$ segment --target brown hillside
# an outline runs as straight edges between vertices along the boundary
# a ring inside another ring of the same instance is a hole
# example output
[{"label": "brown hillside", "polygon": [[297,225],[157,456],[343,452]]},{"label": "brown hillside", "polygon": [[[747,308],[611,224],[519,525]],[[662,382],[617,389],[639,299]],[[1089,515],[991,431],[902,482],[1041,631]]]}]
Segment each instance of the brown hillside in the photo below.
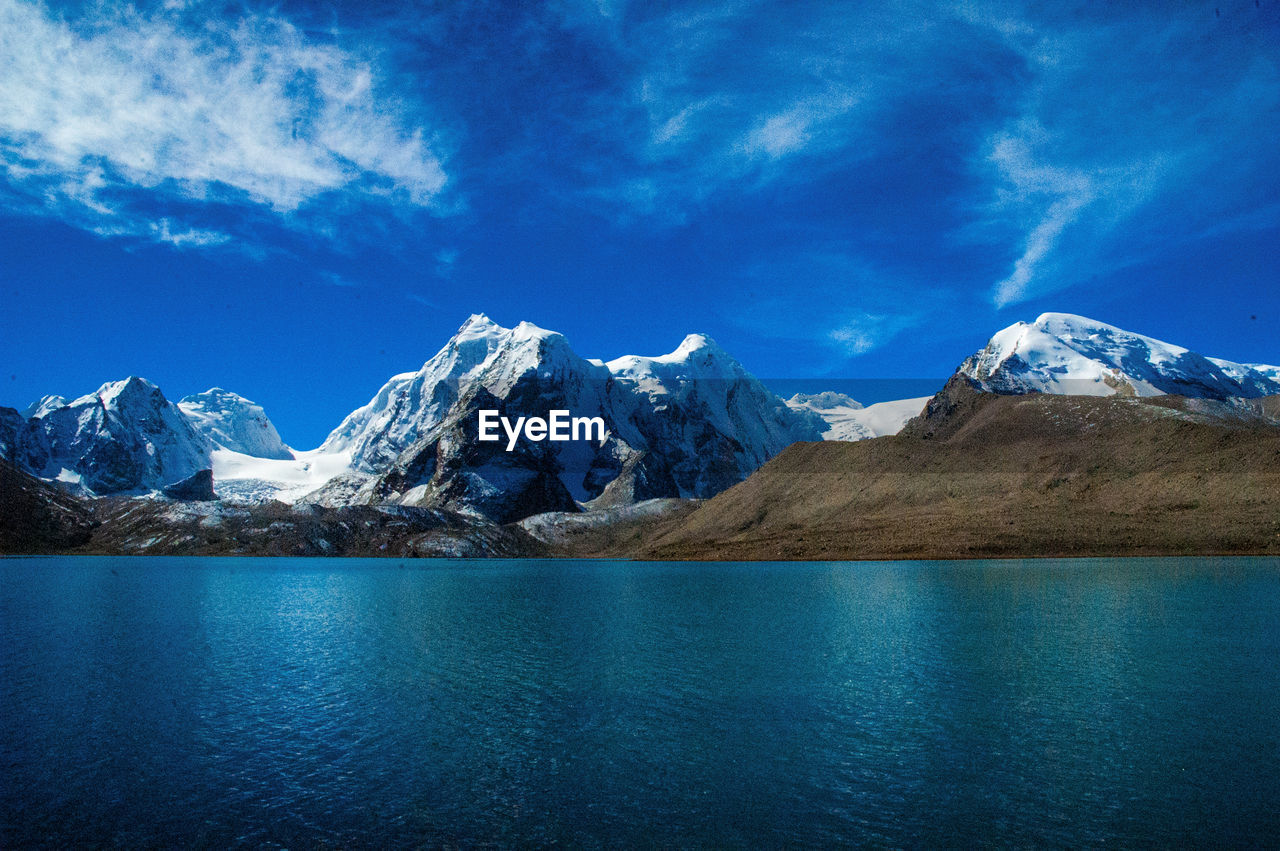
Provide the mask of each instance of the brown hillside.
[{"label": "brown hillside", "polygon": [[899,436],[849,443],[794,444],[745,481],[655,532],[640,555],[660,559],[862,559],[1085,555],[1280,554],[1280,428],[1274,421],[1275,399],[1235,405],[1170,397],[1147,399],[994,395],[977,392],[955,379]]}]

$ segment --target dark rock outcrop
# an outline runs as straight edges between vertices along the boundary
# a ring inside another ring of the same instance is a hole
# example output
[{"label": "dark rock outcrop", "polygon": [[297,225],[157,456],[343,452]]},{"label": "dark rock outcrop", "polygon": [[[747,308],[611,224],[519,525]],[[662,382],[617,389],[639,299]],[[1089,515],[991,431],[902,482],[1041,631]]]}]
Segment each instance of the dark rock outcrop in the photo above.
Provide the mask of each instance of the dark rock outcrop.
[{"label": "dark rock outcrop", "polygon": [[0,460],[0,554],[37,554],[67,551],[83,545],[90,540],[95,521],[87,502],[66,492],[56,485],[41,481],[5,460]]},{"label": "dark rock outcrop", "polygon": [[184,479],[162,488],[162,494],[171,499],[183,501],[211,501],[217,499],[213,485],[213,474],[211,469],[203,469]]}]

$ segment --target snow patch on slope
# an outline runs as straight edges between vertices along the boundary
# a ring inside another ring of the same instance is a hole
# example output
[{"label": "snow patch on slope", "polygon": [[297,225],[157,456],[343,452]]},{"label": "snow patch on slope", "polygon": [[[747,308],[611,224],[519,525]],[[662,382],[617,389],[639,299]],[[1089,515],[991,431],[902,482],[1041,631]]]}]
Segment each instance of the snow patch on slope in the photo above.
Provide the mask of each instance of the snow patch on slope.
[{"label": "snow patch on slope", "polygon": [[216,494],[219,498],[235,502],[260,503],[272,500],[291,503],[335,478],[349,472],[351,467],[350,453],[344,451],[330,452],[320,449],[297,453],[289,459],[273,459],[258,457],[223,448],[215,448],[211,454]]},{"label": "snow patch on slope", "polygon": [[819,394],[797,394],[786,402],[793,410],[807,410],[819,415],[828,427],[822,434],[823,440],[852,441],[897,434],[909,419],[919,414],[931,397],[923,397],[888,401],[864,406],[843,394],[828,392]]}]

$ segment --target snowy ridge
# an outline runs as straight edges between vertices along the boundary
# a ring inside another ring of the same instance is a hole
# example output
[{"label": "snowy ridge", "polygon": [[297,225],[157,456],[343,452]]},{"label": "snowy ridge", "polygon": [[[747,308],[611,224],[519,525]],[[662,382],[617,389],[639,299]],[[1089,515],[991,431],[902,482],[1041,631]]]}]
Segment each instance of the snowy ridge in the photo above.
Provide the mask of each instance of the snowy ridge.
[{"label": "snowy ridge", "polygon": [[815,394],[797,393],[787,400],[788,406],[798,409],[803,408],[817,412],[842,409],[847,410],[861,410],[864,406],[846,394],[830,391]]},{"label": "snowy ridge", "polygon": [[283,442],[261,406],[235,393],[218,388],[213,388],[202,393],[187,396],[177,403],[179,408],[197,430],[216,446],[246,455],[267,459],[293,459],[293,453]]},{"label": "snowy ridge", "polygon": [[958,370],[987,391],[1008,394],[1039,392],[1067,395],[1123,395],[1146,396],[1177,394],[1195,398],[1249,398],[1280,393],[1276,367],[1247,365],[1207,358],[1188,349],[1072,314],[1044,313],[1033,323],[1019,322],[998,332],[984,348],[966,360]]},{"label": "snowy ridge", "polygon": [[57,395],[47,395],[29,405],[22,413],[22,417],[26,419],[39,418],[52,411],[67,405],[67,401],[64,397]]},{"label": "snowy ridge", "polygon": [[[787,404],[768,389],[706,335],[690,334],[669,354],[655,357],[623,356],[605,364],[617,382],[620,395],[628,391],[641,399],[642,407],[629,413],[633,423],[652,426],[648,444],[664,442],[687,447],[702,423],[708,423],[721,434],[738,442],[755,468],[796,440],[814,439],[820,428],[814,418],[792,411]],[[687,415],[687,419],[669,416],[677,410]]]}]

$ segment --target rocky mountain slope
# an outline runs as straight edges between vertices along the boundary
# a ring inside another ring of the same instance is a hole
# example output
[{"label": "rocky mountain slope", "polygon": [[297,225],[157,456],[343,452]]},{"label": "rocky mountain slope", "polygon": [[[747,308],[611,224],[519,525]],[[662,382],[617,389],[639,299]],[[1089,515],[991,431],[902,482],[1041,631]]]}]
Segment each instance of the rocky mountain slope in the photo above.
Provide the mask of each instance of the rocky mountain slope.
[{"label": "rocky mountain slope", "polygon": [[99,500],[94,507],[95,530],[75,552],[141,555],[203,555],[512,558],[546,556],[548,551],[540,542],[517,527],[506,527],[446,511],[396,506],[294,507],[279,503],[260,505],[115,497]]},{"label": "rocky mountain slope", "polygon": [[[395,376],[366,404],[349,415],[317,450],[296,453],[285,444],[260,405],[218,387],[171,404],[154,384],[137,377],[104,385],[98,392],[70,401],[46,396],[20,414],[8,408],[0,417],[0,447],[29,473],[98,495],[158,492],[211,468],[218,496],[248,503],[296,500],[333,507],[352,504],[390,504],[445,508],[506,520],[548,510],[577,511],[580,505],[620,505],[660,497],[705,498],[736,482],[795,440],[816,439],[826,425],[812,411],[792,410],[707,337],[690,334],[672,354],[656,357],[628,356],[606,363],[577,356],[563,336],[525,322],[508,329],[476,314],[418,371]],[[515,449],[477,439],[477,411],[494,410],[514,421],[560,410],[604,423],[604,440],[520,441]],[[203,486],[169,492],[207,492]]]},{"label": "rocky mountain slope", "polygon": [[69,551],[87,544],[97,523],[88,504],[60,487],[41,481],[12,464],[5,458],[0,458],[0,553],[48,553]]},{"label": "rocky mountain slope", "polygon": [[[46,396],[22,412],[0,407],[0,457],[6,459],[4,547],[43,551],[281,554],[561,554],[737,558],[832,558],[1275,551],[1280,534],[1276,498],[1280,461],[1278,367],[1223,361],[1074,315],[1048,314],[997,333],[935,397],[865,406],[833,392],[780,400],[707,337],[691,334],[669,355],[598,361],[578,357],[563,336],[526,323],[507,329],[476,315],[420,370],[393,377],[369,403],[346,417],[319,449],[297,453],[285,445],[259,405],[217,388],[172,405],[152,383],[133,377],[74,400]],[[480,440],[478,414],[483,409],[515,421],[564,410],[605,423],[605,439],[489,441]],[[81,499],[73,495],[136,494],[142,498]]]},{"label": "rocky mountain slope", "polygon": [[[31,474],[87,495],[158,493],[219,466],[225,469],[259,460],[294,461],[294,457],[261,407],[236,394],[216,388],[171,404],[157,386],[143,378],[134,377],[101,385],[97,392],[69,401],[60,396],[45,396],[20,413],[11,408],[0,408],[0,454]],[[207,492],[204,487],[180,492]]]}]

